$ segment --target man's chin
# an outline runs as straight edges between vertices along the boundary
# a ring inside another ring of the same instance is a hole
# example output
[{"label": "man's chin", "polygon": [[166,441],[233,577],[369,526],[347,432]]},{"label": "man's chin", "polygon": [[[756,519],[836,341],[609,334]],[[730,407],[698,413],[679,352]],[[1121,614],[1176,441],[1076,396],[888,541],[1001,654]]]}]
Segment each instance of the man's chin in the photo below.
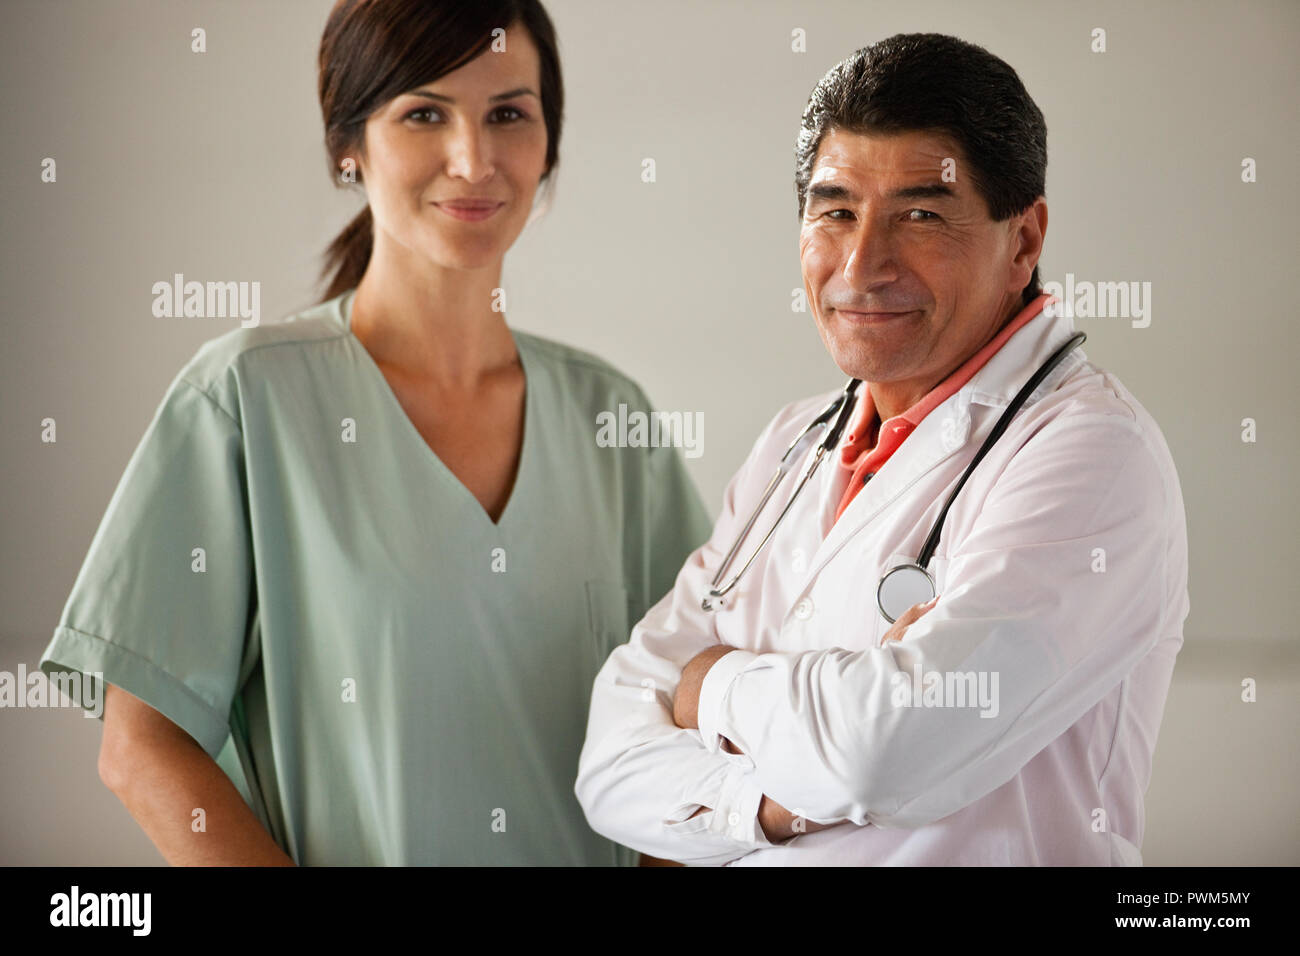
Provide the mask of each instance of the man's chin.
[{"label": "man's chin", "polygon": [[915,373],[917,365],[924,361],[924,347],[917,337],[909,337],[901,340],[894,336],[884,336],[841,333],[831,337],[828,351],[837,366],[847,376],[871,382],[886,382],[904,379]]},{"label": "man's chin", "polygon": [[882,375],[888,375],[887,367],[881,363],[879,354],[857,342],[846,344],[838,344],[831,352],[831,358],[846,377],[858,378],[864,381],[880,381]]}]

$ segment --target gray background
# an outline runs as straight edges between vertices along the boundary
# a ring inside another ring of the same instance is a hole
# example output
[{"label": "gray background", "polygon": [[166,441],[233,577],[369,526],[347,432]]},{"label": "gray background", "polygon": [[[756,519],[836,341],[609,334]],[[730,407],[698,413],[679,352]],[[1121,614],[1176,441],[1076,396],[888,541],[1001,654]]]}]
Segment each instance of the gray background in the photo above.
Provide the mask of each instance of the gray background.
[{"label": "gray background", "polygon": [[[800,286],[792,150],[804,101],[825,70],[857,48],[897,32],[943,31],[983,45],[1015,67],[1047,118],[1049,225],[1042,278],[1152,282],[1152,325],[1135,330],[1126,319],[1078,320],[1090,359],[1116,373],[1159,421],[1179,469],[1189,522],[1191,612],[1156,754],[1143,851],[1147,864],[1300,864],[1295,733],[1300,686],[1294,581],[1300,549],[1294,477],[1300,464],[1293,288],[1297,206],[1297,5],[1291,2],[1203,3],[628,2],[552,0],[568,96],[555,203],[506,256],[510,323],[599,353],[640,381],[660,409],[704,412],[704,456],[687,463],[711,509],[770,414],[791,398],[826,391],[841,382],[807,314],[790,312],[790,290]],[[154,319],[151,283],[172,277],[261,282],[263,323],[319,301],[319,254],[363,200],[333,187],[326,172],[314,61],[330,1],[5,0],[0,51],[3,195],[0,554],[0,671],[37,666],[109,498],[168,383],[201,343],[237,326],[237,319]],[[160,863],[162,858],[95,774],[100,725],[72,711],[0,710],[0,863]],[[208,53],[189,52],[192,27],[207,29]],[[1240,703],[1241,680],[1258,680],[1259,702]],[[1244,156],[1258,160],[1258,183],[1239,181]],[[58,160],[58,184],[39,181],[44,157]],[[57,419],[58,444],[42,444],[39,422]],[[1106,28],[1108,52],[1090,53],[1090,30]],[[656,159],[658,182],[640,182],[642,158]],[[1258,443],[1240,441],[1244,417],[1258,421]],[[807,30],[807,53],[790,52],[793,28]]]}]

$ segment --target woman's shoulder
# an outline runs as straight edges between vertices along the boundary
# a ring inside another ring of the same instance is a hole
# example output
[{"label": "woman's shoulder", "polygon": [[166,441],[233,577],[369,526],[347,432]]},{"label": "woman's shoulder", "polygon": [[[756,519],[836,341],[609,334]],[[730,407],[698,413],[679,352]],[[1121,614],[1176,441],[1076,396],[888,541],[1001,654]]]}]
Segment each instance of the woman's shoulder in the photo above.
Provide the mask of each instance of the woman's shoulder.
[{"label": "woman's shoulder", "polygon": [[303,349],[345,338],[348,333],[340,315],[337,298],[303,308],[275,322],[233,329],[203,343],[181,369],[176,378],[214,396],[238,387],[243,369],[253,357],[273,361],[279,358],[291,358]]},{"label": "woman's shoulder", "polygon": [[600,395],[602,401],[607,397],[621,397],[623,401],[640,405],[650,404],[645,392],[637,381],[609,361],[591,352],[569,344],[516,329],[511,330],[519,349],[528,351],[528,356],[543,364],[571,393]]}]

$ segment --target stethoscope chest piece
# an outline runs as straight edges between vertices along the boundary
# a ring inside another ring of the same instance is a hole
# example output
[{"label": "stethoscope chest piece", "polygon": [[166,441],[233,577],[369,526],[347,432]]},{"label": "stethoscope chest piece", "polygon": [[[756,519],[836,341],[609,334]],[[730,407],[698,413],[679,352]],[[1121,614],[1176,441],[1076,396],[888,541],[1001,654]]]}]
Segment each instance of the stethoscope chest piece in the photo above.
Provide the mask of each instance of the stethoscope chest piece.
[{"label": "stethoscope chest piece", "polygon": [[885,618],[892,624],[915,604],[923,604],[934,598],[937,592],[934,580],[924,568],[914,563],[896,565],[882,577],[878,585],[877,594],[878,607]]}]

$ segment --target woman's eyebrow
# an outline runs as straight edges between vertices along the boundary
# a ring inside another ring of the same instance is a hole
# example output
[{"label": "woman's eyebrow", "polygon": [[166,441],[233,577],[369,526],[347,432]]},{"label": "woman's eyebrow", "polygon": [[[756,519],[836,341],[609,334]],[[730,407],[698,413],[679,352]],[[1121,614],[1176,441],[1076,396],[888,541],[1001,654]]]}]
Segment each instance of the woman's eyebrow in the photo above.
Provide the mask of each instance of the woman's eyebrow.
[{"label": "woman's eyebrow", "polygon": [[[530,95],[540,98],[538,94],[528,87],[520,87],[491,97],[488,102],[496,102],[513,98],[522,95]],[[455,100],[450,97],[424,90],[412,90],[408,95],[416,96],[450,104],[454,104]]]}]

